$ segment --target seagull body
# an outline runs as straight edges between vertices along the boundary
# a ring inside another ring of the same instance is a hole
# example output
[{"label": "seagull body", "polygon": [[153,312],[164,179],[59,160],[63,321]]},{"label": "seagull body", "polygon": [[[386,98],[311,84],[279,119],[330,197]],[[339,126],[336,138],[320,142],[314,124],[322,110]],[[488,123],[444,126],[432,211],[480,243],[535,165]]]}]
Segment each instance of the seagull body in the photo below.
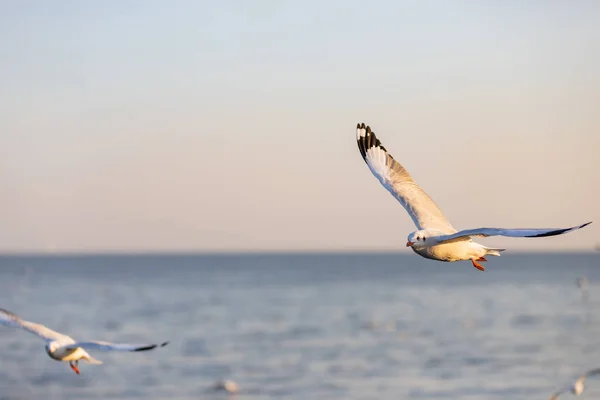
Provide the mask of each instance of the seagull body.
[{"label": "seagull body", "polygon": [[584,227],[592,222],[575,227],[560,229],[520,229],[480,228],[458,231],[449,222],[435,203],[415,182],[405,168],[392,157],[383,146],[370,127],[363,123],[357,125],[357,141],[360,152],[372,173],[380,182],[402,205],[410,215],[418,230],[409,234],[406,246],[411,247],[414,252],[425,258],[447,262],[470,260],[475,268],[484,271],[484,267],[477,262],[487,261],[486,256],[499,256],[504,249],[487,247],[471,240],[475,237],[501,236],[514,237],[546,237],[564,234]]},{"label": "seagull body", "polygon": [[557,400],[560,395],[564,393],[569,392],[575,395],[575,396],[579,396],[584,390],[584,382],[587,377],[596,375],[600,374],[600,369],[595,369],[587,372],[581,376],[570,386],[560,390],[552,395],[551,400]]},{"label": "seagull body", "polygon": [[43,325],[21,319],[20,317],[13,313],[4,309],[0,308],[0,324],[9,327],[20,328],[36,335],[41,338],[46,342],[45,349],[47,354],[54,360],[65,362],[69,362],[71,368],[79,375],[78,362],[81,360],[90,364],[101,364],[103,363],[91,356],[86,350],[116,351],[144,351],[153,349],[157,347],[163,347],[169,343],[165,342],[159,345],[155,344],[131,345],[133,344],[117,344],[108,342],[98,341],[77,342],[72,338],[52,330]]}]

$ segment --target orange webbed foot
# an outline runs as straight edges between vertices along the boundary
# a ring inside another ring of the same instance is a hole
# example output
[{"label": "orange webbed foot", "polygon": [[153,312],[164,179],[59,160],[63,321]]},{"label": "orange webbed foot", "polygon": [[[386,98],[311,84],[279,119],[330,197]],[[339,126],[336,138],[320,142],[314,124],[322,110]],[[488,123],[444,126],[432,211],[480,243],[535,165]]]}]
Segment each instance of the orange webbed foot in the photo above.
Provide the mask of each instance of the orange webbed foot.
[{"label": "orange webbed foot", "polygon": [[80,372],[77,365],[72,363],[71,361],[69,364],[71,368],[75,373],[79,375],[80,373]]},{"label": "orange webbed foot", "polygon": [[477,259],[475,260],[478,261],[487,262],[488,260],[484,257],[480,257]]},{"label": "orange webbed foot", "polygon": [[[472,262],[474,267],[480,270],[481,271],[485,271],[485,268],[481,265],[478,263],[477,263],[475,259],[471,259]],[[485,261],[487,261],[486,259]]]}]

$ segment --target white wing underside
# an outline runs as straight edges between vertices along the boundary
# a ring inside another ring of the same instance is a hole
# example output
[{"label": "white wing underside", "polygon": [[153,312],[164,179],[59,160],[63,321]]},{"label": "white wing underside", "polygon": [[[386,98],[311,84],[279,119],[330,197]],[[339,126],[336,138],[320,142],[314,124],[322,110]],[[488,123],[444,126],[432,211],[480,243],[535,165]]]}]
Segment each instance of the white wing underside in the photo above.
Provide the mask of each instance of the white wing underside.
[{"label": "white wing underside", "polygon": [[19,328],[23,329],[38,336],[46,341],[59,341],[65,343],[72,343],[75,341],[70,337],[52,330],[43,325],[21,319],[19,316],[9,311],[0,308],[0,324],[8,327]]},{"label": "white wing underside", "polygon": [[452,234],[456,231],[435,203],[415,182],[405,168],[392,157],[382,145],[370,128],[364,124],[357,125],[357,140],[359,149],[370,170],[381,183],[404,207],[418,229],[435,229]]},{"label": "white wing underside", "polygon": [[483,237],[496,236],[515,237],[536,238],[553,236],[565,234],[582,228],[590,224],[590,222],[581,225],[568,228],[531,229],[514,229],[492,228],[479,228],[459,231],[453,234],[440,236],[437,239],[438,243],[448,243],[458,241],[469,240],[474,237]]},{"label": "white wing underside", "polygon": [[160,344],[121,344],[113,343],[102,341],[88,341],[86,342],[76,342],[66,347],[71,348],[83,348],[87,350],[112,351],[124,351],[131,352],[144,351],[151,350],[158,347],[163,347],[169,343],[165,342]]}]

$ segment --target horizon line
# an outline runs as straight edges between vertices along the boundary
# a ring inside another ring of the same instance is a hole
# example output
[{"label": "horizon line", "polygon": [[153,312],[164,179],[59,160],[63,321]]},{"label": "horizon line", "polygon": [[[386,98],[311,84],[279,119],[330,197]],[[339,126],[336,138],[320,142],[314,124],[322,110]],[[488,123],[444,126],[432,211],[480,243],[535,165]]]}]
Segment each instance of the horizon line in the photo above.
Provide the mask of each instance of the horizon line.
[{"label": "horizon line", "polygon": [[[291,249],[279,250],[168,250],[164,249],[158,250],[135,250],[123,250],[77,251],[79,250],[53,251],[44,250],[38,251],[6,251],[0,250],[0,257],[51,257],[104,256],[231,256],[274,255],[356,255],[412,255],[412,252],[387,249],[383,250],[371,249],[349,250],[340,249],[326,250],[321,249],[307,250],[295,250]],[[590,249],[561,249],[557,250],[527,249],[516,249],[511,251],[511,253],[520,254],[568,254],[577,253],[582,254],[591,253],[598,253],[600,250],[592,248]]]}]

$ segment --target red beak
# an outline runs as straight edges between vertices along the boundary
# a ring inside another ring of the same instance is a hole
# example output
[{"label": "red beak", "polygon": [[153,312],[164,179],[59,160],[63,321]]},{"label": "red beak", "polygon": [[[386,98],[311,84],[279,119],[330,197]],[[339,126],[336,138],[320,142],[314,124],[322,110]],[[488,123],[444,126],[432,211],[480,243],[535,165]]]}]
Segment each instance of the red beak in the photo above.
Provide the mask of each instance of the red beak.
[{"label": "red beak", "polygon": [[414,245],[414,242],[408,241],[406,245],[406,247],[410,247]]}]

